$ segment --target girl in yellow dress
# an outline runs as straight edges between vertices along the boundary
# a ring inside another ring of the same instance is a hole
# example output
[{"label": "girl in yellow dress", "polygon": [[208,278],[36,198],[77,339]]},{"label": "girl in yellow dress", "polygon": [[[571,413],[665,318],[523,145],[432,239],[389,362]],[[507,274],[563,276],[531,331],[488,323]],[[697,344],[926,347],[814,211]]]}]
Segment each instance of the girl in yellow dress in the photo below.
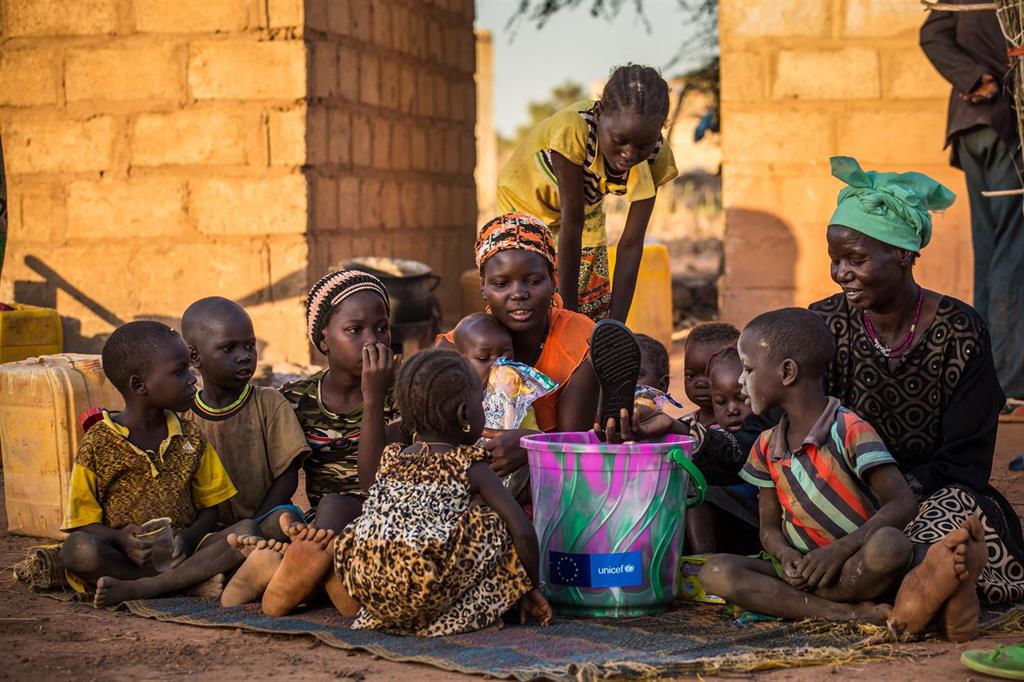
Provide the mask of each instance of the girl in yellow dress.
[{"label": "girl in yellow dress", "polygon": [[[668,85],[652,67],[630,64],[615,69],[598,101],[586,100],[573,104],[538,124],[517,148],[498,177],[498,204],[500,213],[521,211],[535,215],[550,227],[558,243],[558,287],[567,309],[580,311],[595,320],[607,317],[625,322],[632,301],[648,223],[653,210],[657,189],[678,175],[672,153],[661,134],[669,109]],[[618,244],[615,291],[611,291],[603,199],[606,194],[624,195],[630,202],[625,228]]]}]

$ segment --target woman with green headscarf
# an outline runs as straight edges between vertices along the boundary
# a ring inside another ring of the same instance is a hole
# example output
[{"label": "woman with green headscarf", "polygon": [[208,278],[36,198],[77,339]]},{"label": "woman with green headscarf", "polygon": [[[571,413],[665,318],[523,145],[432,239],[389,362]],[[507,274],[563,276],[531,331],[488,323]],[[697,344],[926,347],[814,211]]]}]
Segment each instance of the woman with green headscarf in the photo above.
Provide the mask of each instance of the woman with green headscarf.
[{"label": "woman with green headscarf", "polygon": [[869,422],[883,439],[920,502],[918,515],[905,529],[912,542],[929,546],[963,525],[968,516],[978,514],[984,526],[988,560],[978,579],[979,592],[991,603],[1024,601],[1024,543],[1019,520],[1011,505],[990,484],[999,411],[1005,402],[994,368],[989,333],[979,314],[969,305],[949,296],[922,288],[915,280],[913,266],[932,235],[931,211],[947,209],[956,197],[944,186],[923,174],[863,171],[853,158],[833,157],[832,173],[845,183],[827,231],[832,278],[843,291],[809,306],[826,320],[838,347],[828,378],[828,393]]}]

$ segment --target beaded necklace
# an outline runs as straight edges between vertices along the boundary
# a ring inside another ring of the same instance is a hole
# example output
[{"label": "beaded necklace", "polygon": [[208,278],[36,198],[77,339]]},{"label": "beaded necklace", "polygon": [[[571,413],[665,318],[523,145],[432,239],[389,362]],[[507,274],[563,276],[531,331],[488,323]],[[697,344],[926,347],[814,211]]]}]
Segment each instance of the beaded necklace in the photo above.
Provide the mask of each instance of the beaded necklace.
[{"label": "beaded necklace", "polygon": [[888,359],[896,359],[902,357],[910,348],[914,339],[922,307],[924,295],[923,288],[919,286],[918,298],[912,318],[910,327],[900,343],[892,348],[886,346],[877,333],[867,313],[861,314],[867,332],[876,350],[884,357]]}]

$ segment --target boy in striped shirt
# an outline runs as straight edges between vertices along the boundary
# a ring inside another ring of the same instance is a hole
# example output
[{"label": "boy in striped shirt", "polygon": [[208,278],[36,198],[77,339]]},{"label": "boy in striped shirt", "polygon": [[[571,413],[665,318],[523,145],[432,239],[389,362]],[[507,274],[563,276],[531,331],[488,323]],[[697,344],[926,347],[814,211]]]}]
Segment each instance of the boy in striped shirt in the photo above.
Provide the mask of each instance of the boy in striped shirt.
[{"label": "boy in striped shirt", "polygon": [[821,318],[806,309],[788,308],[757,316],[744,330],[737,345],[744,370],[739,379],[755,413],[761,414],[777,405],[786,412],[779,424],[763,433],[753,447],[740,477],[759,488],[758,498],[763,559],[720,554],[707,561],[700,576],[706,590],[750,611],[792,619],[819,618],[884,624],[892,609],[879,601],[891,597],[910,564],[913,547],[901,530],[916,513],[916,499],[874,428],[824,393],[824,375],[835,351],[834,339]]}]

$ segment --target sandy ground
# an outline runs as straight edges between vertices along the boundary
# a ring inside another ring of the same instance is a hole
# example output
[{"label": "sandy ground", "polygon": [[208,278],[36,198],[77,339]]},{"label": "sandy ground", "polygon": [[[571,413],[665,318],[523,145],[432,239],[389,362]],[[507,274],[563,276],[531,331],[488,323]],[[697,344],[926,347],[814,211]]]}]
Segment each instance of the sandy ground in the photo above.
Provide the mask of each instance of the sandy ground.
[{"label": "sandy ground", "polygon": [[[9,581],[10,573],[4,571],[0,594],[0,680],[163,680],[188,675],[192,680],[257,680],[286,679],[290,681],[340,679],[407,681],[411,679],[452,680],[470,678],[419,665],[394,663],[362,653],[355,654],[333,649],[305,637],[290,637],[167,624],[131,616],[124,612],[99,611],[87,605],[64,603],[32,595],[22,586]],[[835,674],[849,680],[943,679],[947,680],[992,679],[970,673],[957,662],[964,646],[934,643],[917,646],[928,655],[916,659],[856,666],[800,668],[767,672],[751,676],[759,679],[809,681]],[[1024,513],[1024,475],[1007,471],[1007,463],[1015,453],[1024,451],[1024,423],[1003,427],[993,481]],[[0,517],[0,566],[9,566],[22,558],[24,549],[36,541],[7,534],[6,512]],[[969,647],[990,647],[1024,639],[1024,634],[987,638],[971,643]]]}]

